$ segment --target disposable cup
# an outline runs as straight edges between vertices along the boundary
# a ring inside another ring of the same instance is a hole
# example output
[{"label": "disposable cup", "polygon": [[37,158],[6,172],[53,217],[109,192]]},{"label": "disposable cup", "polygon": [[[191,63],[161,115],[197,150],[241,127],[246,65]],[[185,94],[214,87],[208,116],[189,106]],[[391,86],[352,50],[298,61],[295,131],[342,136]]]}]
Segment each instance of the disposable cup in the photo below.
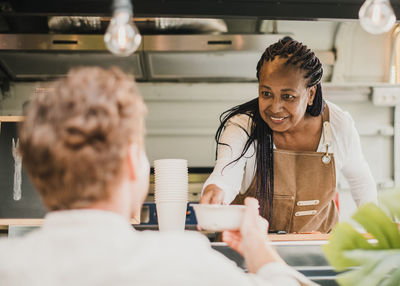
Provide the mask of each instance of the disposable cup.
[{"label": "disposable cup", "polygon": [[188,170],[187,165],[175,164],[165,164],[161,165],[155,165],[154,168],[155,171],[162,171],[177,170],[186,171]]},{"label": "disposable cup", "polygon": [[178,165],[187,166],[187,160],[183,159],[157,159],[159,160],[154,160],[154,166],[167,165]]},{"label": "disposable cup", "polygon": [[157,198],[154,200],[156,203],[163,202],[183,202],[187,203],[188,201],[188,199],[186,198],[177,198],[173,199],[169,198]]},{"label": "disposable cup", "polygon": [[188,182],[176,182],[170,181],[172,182],[162,181],[157,181],[153,184],[158,187],[159,186],[166,186],[178,188],[187,188],[188,186]]},{"label": "disposable cup", "polygon": [[177,200],[175,199],[182,200],[182,199],[187,200],[188,198],[187,194],[186,196],[170,196],[172,195],[166,196],[159,195],[157,196],[156,194],[155,199],[156,200]]},{"label": "disposable cup", "polygon": [[175,189],[177,188],[172,189],[158,188],[160,189],[155,189],[155,195],[186,195],[188,194],[188,190],[187,188],[183,189]]},{"label": "disposable cup", "polygon": [[165,180],[169,181],[184,180],[188,180],[188,176],[189,177],[187,173],[170,173],[167,172],[163,173],[155,173],[154,181],[158,181]]},{"label": "disposable cup", "polygon": [[181,172],[186,173],[188,170],[188,168],[183,166],[176,166],[173,165],[169,166],[158,166],[154,167],[155,173],[171,172],[172,173]]},{"label": "disposable cup", "polygon": [[188,186],[182,186],[178,187],[175,185],[155,185],[154,188],[155,192],[163,192],[180,193],[186,193],[188,190]]},{"label": "disposable cup", "polygon": [[185,166],[171,165],[169,166],[158,166],[154,167],[154,170],[159,172],[170,171],[186,171],[189,169]]},{"label": "disposable cup", "polygon": [[188,174],[186,173],[170,173],[172,172],[158,173],[156,171],[155,175],[154,180],[187,180],[188,178]]},{"label": "disposable cup", "polygon": [[175,193],[165,192],[155,192],[155,198],[186,198],[188,197],[188,193],[186,192]]},{"label": "disposable cup", "polygon": [[168,191],[175,192],[173,191],[180,192],[187,192],[188,188],[188,185],[184,185],[170,184],[157,184],[153,186],[156,191]]},{"label": "disposable cup", "polygon": [[163,183],[174,184],[188,184],[188,177],[180,176],[182,177],[172,177],[158,178],[154,180],[154,183],[158,184]]},{"label": "disposable cup", "polygon": [[187,167],[173,166],[159,166],[154,168],[155,172],[184,172],[188,171],[188,169]]},{"label": "disposable cup", "polygon": [[155,195],[186,195],[188,194],[188,190],[186,189],[180,189],[182,190],[176,189],[155,189]]},{"label": "disposable cup", "polygon": [[182,193],[183,192],[187,192],[188,190],[188,185],[184,185],[178,186],[174,184],[175,185],[170,185],[162,184],[164,185],[159,184],[161,185],[155,185],[154,187],[155,191],[170,192],[175,193],[173,192],[178,192]]},{"label": "disposable cup", "polygon": [[186,184],[189,177],[190,176],[173,176],[170,175],[166,176],[159,176],[155,178],[154,177],[154,182],[183,182],[181,183],[185,182]]},{"label": "disposable cup", "polygon": [[154,160],[154,165],[172,164],[179,164],[188,166],[187,165],[187,160],[185,159],[156,159],[158,160]]},{"label": "disposable cup", "polygon": [[186,161],[184,164],[168,163],[160,164],[156,164],[155,163],[154,168],[159,170],[164,169],[171,169],[173,168],[180,169],[184,170],[188,168],[187,165]]},{"label": "disposable cup", "polygon": [[188,175],[188,171],[186,170],[180,170],[178,169],[170,170],[164,169],[166,170],[155,170],[155,178],[166,178],[173,177],[171,178],[178,177],[187,177]]},{"label": "disposable cup", "polygon": [[188,184],[163,184],[159,183],[161,184],[156,184],[154,185],[154,189],[159,190],[163,190],[174,191],[174,190],[182,192],[183,191],[187,191],[188,189]]},{"label": "disposable cup", "polygon": [[159,230],[163,232],[172,231],[184,231],[185,227],[186,214],[187,206],[187,201],[156,201],[157,216],[158,220]]}]

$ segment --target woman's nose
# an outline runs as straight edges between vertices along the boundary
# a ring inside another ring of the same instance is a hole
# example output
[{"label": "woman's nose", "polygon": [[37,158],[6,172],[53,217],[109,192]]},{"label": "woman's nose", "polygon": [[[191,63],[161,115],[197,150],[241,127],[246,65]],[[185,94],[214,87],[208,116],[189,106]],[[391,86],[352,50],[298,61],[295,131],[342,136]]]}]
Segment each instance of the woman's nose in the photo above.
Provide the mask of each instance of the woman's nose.
[{"label": "woman's nose", "polygon": [[276,113],[280,111],[282,107],[282,106],[280,98],[276,97],[275,97],[272,102],[270,108],[271,112]]}]

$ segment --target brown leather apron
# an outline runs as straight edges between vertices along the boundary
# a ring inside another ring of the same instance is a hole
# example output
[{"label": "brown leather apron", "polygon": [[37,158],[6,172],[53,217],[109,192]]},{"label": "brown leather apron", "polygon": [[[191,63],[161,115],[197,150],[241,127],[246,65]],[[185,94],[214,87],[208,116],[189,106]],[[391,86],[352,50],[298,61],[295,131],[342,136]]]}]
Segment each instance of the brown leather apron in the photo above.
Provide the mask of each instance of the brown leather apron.
[{"label": "brown leather apron", "polygon": [[[273,216],[270,222],[269,231],[285,231],[288,233],[300,233],[318,231],[322,233],[329,233],[338,220],[338,212],[334,200],[336,193],[336,176],[334,158],[333,153],[328,153],[328,149],[331,139],[328,108],[325,108],[323,119],[323,143],[327,151],[325,152],[274,150],[274,183]],[[231,204],[243,204],[245,197],[255,197],[256,191],[256,176],[246,192],[237,196]],[[266,217],[267,211],[262,215]]]}]

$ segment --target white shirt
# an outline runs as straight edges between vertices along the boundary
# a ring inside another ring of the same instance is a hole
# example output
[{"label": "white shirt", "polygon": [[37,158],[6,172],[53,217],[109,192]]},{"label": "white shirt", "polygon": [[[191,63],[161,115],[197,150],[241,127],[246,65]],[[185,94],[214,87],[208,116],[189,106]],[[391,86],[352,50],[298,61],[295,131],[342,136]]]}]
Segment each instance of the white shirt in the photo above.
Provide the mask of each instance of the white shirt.
[{"label": "white shirt", "polygon": [[0,240],[0,285],[14,286],[25,285],[36,286],[53,285],[94,285],[98,286],[123,285],[219,285],[300,285],[299,281],[312,283],[299,273],[282,263],[273,263],[263,266],[256,274],[246,274],[233,262],[211,248],[207,238],[197,232],[173,233],[161,233],[153,231],[138,232],[133,229],[127,220],[115,213],[95,210],[73,210],[47,213],[43,227],[21,238]]},{"label": "white shirt", "polygon": [[[327,102],[329,108],[330,122],[332,137],[332,141],[328,151],[333,153],[335,158],[336,180],[338,180],[338,175],[340,171],[348,181],[353,199],[357,205],[372,201],[377,203],[377,192],[376,185],[371,173],[368,165],[362,153],[360,139],[352,118],[348,112],[345,112],[333,103]],[[204,184],[203,190],[208,184],[214,184],[221,188],[225,193],[224,202],[228,204],[232,202],[238,193],[244,193],[250,185],[254,177],[256,166],[255,144],[252,144],[244,156],[236,162],[226,167],[229,163],[238,158],[241,154],[248,137],[243,128],[249,133],[251,128],[251,118],[247,115],[241,114],[233,117],[228,121],[219,141],[228,144],[230,147],[223,145],[219,145],[218,150],[218,157],[213,172]],[[318,152],[325,152],[327,148],[323,145],[322,136],[317,151]]]}]

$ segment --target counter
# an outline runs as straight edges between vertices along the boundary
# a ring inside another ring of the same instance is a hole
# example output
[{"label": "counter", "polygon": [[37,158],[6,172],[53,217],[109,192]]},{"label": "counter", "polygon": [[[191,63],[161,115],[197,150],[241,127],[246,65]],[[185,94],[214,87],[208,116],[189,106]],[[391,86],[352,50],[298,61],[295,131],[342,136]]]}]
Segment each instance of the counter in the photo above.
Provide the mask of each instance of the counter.
[{"label": "counter", "polygon": [[[337,274],[334,270],[328,263],[324,256],[321,246],[328,242],[325,240],[305,240],[289,241],[290,237],[284,237],[287,235],[282,235],[281,239],[270,242],[275,248],[288,265],[293,267],[300,272],[313,281],[321,285],[325,285],[329,286],[334,285],[338,285],[334,279]],[[224,243],[220,242],[215,243],[211,243],[212,248],[221,253],[231,260],[232,260],[240,267],[246,271],[246,268],[243,257]],[[285,242],[284,239],[288,239]]]}]

